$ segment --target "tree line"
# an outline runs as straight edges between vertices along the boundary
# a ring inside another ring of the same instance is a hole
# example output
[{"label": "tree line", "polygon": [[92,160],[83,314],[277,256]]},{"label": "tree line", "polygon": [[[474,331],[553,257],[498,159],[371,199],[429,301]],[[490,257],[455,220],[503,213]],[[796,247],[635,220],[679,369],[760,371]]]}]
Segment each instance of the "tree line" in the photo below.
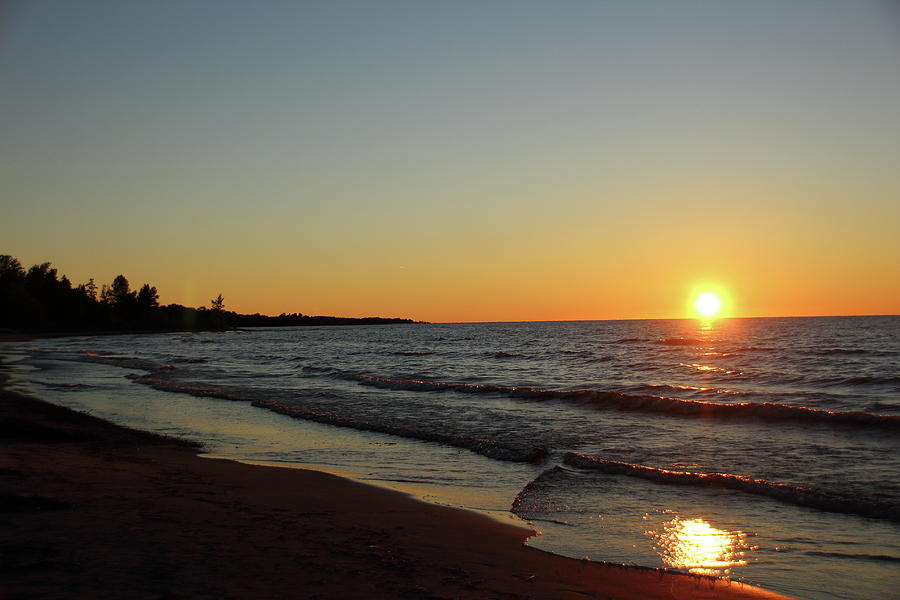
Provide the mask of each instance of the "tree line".
[{"label": "tree line", "polygon": [[238,326],[277,326],[412,323],[410,319],[389,319],[374,317],[360,319],[322,316],[307,316],[300,313],[284,314],[274,317],[259,314],[243,315],[225,310],[224,299],[221,294],[210,301],[210,307],[191,308],[176,304],[160,305],[157,288],[147,283],[134,291],[125,275],[117,275],[110,284],[97,286],[93,278],[84,283],[74,285],[47,262],[24,269],[18,259],[9,255],[0,255],[0,330],[27,332],[97,331],[225,329]]}]

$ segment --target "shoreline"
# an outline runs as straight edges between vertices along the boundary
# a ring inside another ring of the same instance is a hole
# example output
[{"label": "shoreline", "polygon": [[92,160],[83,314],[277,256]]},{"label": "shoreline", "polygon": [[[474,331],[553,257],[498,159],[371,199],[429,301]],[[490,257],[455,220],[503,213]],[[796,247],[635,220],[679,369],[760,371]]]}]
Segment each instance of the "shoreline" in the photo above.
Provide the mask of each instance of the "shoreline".
[{"label": "shoreline", "polygon": [[4,585],[10,597],[80,598],[100,595],[116,598],[202,597],[413,598],[787,598],[781,595],[737,582],[679,574],[655,569],[573,560],[524,545],[532,530],[471,511],[427,503],[403,493],[322,472],[291,467],[260,466],[198,456],[199,449],[183,441],[125,428],[3,388],[7,376],[0,374],[0,520],[4,532],[0,553],[9,572]]}]

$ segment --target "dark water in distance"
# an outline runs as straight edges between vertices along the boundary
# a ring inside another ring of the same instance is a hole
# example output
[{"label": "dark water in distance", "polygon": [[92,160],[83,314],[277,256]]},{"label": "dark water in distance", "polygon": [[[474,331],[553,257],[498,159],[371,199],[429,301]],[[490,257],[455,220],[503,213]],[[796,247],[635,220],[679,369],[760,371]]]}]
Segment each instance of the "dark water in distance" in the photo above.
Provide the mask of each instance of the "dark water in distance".
[{"label": "dark water in distance", "polygon": [[332,466],[367,480],[402,481],[436,499],[489,510],[509,509],[545,533],[530,543],[561,554],[738,578],[804,598],[891,598],[900,578],[900,316],[716,320],[673,320],[417,325],[264,329],[222,333],[169,334],[40,340],[12,347],[24,378],[40,396],[130,424],[203,439],[214,453],[255,460]]}]

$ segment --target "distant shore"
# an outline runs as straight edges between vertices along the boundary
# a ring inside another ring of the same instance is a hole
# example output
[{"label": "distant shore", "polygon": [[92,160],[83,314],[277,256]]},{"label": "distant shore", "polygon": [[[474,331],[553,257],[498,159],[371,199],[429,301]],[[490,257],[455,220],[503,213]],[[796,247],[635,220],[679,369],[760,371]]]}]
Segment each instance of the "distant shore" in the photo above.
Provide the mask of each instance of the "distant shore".
[{"label": "distant shore", "polygon": [[84,337],[118,335],[153,334],[184,334],[210,332],[239,331],[252,331],[258,329],[267,329],[275,327],[333,327],[409,324],[429,324],[424,321],[415,321],[408,319],[392,319],[376,317],[358,318],[330,317],[302,317],[303,322],[278,322],[279,317],[264,317],[268,322],[255,323],[217,328],[182,328],[160,329],[108,329],[32,331],[28,330],[0,329],[0,343],[32,340],[37,339],[65,337]]},{"label": "distant shore", "polygon": [[258,466],[201,458],[189,443],[125,428],[5,389],[0,394],[0,520],[4,532],[0,555],[7,572],[3,588],[8,597],[107,598],[462,598],[785,598],[777,594],[734,582],[568,559],[524,546],[529,530],[466,511],[428,504],[400,494],[316,471]]}]

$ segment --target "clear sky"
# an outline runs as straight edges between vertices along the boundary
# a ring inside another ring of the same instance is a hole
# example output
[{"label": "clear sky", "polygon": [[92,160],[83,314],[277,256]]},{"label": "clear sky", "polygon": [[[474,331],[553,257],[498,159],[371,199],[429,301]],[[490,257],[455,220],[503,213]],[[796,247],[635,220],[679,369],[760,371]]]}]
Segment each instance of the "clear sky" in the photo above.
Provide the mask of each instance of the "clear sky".
[{"label": "clear sky", "polygon": [[729,295],[728,314],[752,316],[900,313],[900,8],[895,2],[858,0],[558,1],[152,1],[32,1],[0,2],[0,251],[30,264],[49,260],[75,281],[109,282],[116,274],[158,286],[162,301],[201,306],[221,292],[229,309],[243,312],[402,316],[435,321],[601,319],[685,316],[688,296],[702,285],[717,286]]}]

